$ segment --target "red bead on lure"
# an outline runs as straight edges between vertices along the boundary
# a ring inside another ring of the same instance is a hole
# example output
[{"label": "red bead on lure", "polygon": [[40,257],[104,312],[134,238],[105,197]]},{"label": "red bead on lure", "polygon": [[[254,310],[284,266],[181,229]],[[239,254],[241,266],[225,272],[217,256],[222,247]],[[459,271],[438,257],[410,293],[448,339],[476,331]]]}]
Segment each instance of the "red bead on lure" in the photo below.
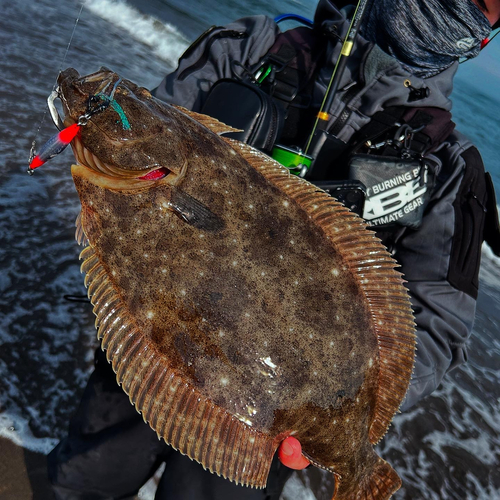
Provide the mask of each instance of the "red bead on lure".
[{"label": "red bead on lure", "polygon": [[35,169],[42,165],[47,161],[63,151],[71,142],[79,132],[80,126],[77,122],[72,125],[65,128],[50,138],[42,147],[39,152],[31,161],[28,171],[30,174]]}]

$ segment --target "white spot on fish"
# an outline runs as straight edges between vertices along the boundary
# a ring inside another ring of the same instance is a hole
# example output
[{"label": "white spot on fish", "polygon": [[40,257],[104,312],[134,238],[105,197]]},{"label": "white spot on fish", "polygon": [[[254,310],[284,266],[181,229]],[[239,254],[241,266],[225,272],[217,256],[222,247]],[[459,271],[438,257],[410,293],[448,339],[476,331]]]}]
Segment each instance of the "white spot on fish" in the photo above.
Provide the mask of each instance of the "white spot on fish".
[{"label": "white spot on fish", "polygon": [[149,256],[150,255],[146,253],[142,255],[145,257],[143,258],[148,258]]},{"label": "white spot on fish", "polygon": [[284,258],[284,256],[282,255],[280,255],[280,259],[283,260]]},{"label": "white spot on fish", "polygon": [[309,338],[312,339],[313,339],[314,335],[313,337],[313,334],[309,334]]},{"label": "white spot on fish", "polygon": [[373,365],[373,360],[371,357],[368,362],[368,366],[371,368]]},{"label": "white spot on fish", "polygon": [[265,276],[266,274],[263,270],[261,273],[261,276]]},{"label": "white spot on fish", "polygon": [[147,317],[148,319],[152,319],[154,316],[154,312],[152,311],[148,311],[147,313]]},{"label": "white spot on fish", "polygon": [[222,377],[220,380],[221,385],[226,386],[229,384],[229,380],[225,377]]},{"label": "white spot on fish", "polygon": [[284,205],[287,209],[289,206],[289,201],[285,200],[284,202],[283,200],[283,207]]},{"label": "white spot on fish", "polygon": [[204,234],[202,233],[200,233],[199,236],[199,238],[204,238]]},{"label": "white spot on fish", "polygon": [[200,272],[199,274],[202,278],[204,276],[204,272]]},{"label": "white spot on fish", "polygon": [[232,263],[233,267],[237,266],[238,262],[237,264],[237,261],[233,261]]},{"label": "white spot on fish", "polygon": [[181,290],[181,295],[186,296],[187,294],[186,290]]},{"label": "white spot on fish", "polygon": [[335,276],[338,276],[339,274],[339,273],[338,269],[335,268],[331,270],[331,274]]},{"label": "white spot on fish", "polygon": [[115,270],[113,270],[112,273],[113,276],[117,276],[115,275],[117,274]]},{"label": "white spot on fish", "polygon": [[290,242],[291,245],[294,245],[295,243],[292,239]]},{"label": "white spot on fish", "polygon": [[260,361],[267,365],[269,367],[273,370],[275,370],[278,366],[272,362],[271,358],[269,356],[265,358],[260,358]]},{"label": "white spot on fish", "polygon": [[330,347],[333,347],[334,346],[334,342],[332,340],[330,343]]},{"label": "white spot on fish", "polygon": [[143,233],[142,232],[139,228],[136,233],[139,235]]},{"label": "white spot on fish", "polygon": [[248,207],[249,209],[253,209],[254,207],[251,203]]},{"label": "white spot on fish", "polygon": [[254,416],[257,412],[257,411],[254,407],[250,406],[248,406],[247,409],[247,411],[250,416]]},{"label": "white spot on fish", "polygon": [[219,337],[224,337],[225,335],[225,334],[221,329],[219,332]]}]

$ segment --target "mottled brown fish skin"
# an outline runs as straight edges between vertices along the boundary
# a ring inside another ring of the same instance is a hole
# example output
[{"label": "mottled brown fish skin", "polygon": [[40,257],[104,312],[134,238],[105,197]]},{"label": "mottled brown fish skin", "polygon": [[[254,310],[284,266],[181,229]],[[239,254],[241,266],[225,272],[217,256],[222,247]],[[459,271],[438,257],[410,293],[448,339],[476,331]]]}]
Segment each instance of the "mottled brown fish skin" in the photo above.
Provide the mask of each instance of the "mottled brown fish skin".
[{"label": "mottled brown fish skin", "polygon": [[[183,113],[152,98],[150,94],[125,81],[115,95],[140,138],[106,125],[111,111],[103,112],[80,140],[104,162],[125,156],[117,149],[135,148],[135,173],[146,155],[175,174],[185,170],[172,184],[166,180],[140,185],[132,179],[133,189],[113,189],[113,179],[97,175],[85,166],[73,167],[74,181],[82,203],[81,222],[92,251],[92,264],[103,269],[115,307],[140,335],[153,359],[160,360],[193,390],[235,418],[240,424],[268,437],[275,449],[282,437],[292,433],[300,440],[305,455],[316,465],[331,470],[341,477],[337,498],[370,498],[361,495],[376,484],[381,493],[372,498],[388,498],[399,485],[396,473],[374,453],[372,444],[381,437],[404,395],[411,370],[414,344],[411,312],[392,261],[382,253],[381,246],[371,235],[360,245],[361,221],[324,195],[311,190],[306,182],[278,171],[276,181],[267,173],[269,159],[238,143],[221,138]],[[403,359],[406,367],[399,380],[391,381],[381,366],[381,349],[396,342],[383,339],[385,320],[395,336],[400,329],[404,347],[396,360],[382,360],[392,365]],[[181,196],[187,207],[191,198],[207,208],[221,224],[203,228],[183,219],[172,207]],[[71,104],[72,83],[80,78],[67,71],[64,92],[70,118],[75,121],[82,107]],[[385,309],[392,289],[402,305],[384,313],[376,313],[379,302]],[[116,163],[116,175],[127,180],[134,169]],[[336,217],[342,230],[353,233],[341,236],[341,244],[333,243]],[[381,406],[381,382],[387,387],[389,406]],[[188,430],[182,438],[163,436],[176,446],[193,432]],[[157,412],[152,419],[154,428],[165,426]],[[128,375],[135,385],[141,384],[141,373]],[[384,276],[390,266],[390,274],[372,281],[375,267]],[[127,141],[110,138],[114,134],[127,136]],[[373,474],[383,477],[379,485]]]}]

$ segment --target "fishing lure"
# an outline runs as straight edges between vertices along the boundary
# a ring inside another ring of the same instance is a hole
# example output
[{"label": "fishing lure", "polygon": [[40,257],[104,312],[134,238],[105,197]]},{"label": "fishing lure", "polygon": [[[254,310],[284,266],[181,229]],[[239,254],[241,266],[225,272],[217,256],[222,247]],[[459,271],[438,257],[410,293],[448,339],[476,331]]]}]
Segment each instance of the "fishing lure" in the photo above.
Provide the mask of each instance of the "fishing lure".
[{"label": "fishing lure", "polygon": [[42,165],[50,159],[62,152],[71,142],[76,136],[79,133],[81,125],[79,123],[75,123],[60,131],[49,139],[42,147],[36,156],[31,161],[27,172],[32,175],[34,170]]},{"label": "fishing lure", "polygon": [[[111,104],[116,111],[115,102],[113,98],[117,87],[121,80],[120,78],[115,84],[109,96],[102,92],[96,95],[90,96],[87,105],[87,112],[79,117],[77,122],[67,127],[63,128],[63,123],[60,118],[54,103],[55,98],[58,97],[58,90],[53,91],[47,100],[50,113],[55,125],[60,131],[52,136],[42,147],[36,156],[32,156],[27,172],[31,175],[33,175],[34,170],[42,165],[55,156],[61,153],[79,133],[81,127],[86,125],[91,117],[96,114],[105,110]],[[127,119],[124,125],[123,122],[124,114],[120,107],[121,113],[118,110],[124,128],[131,129]]]}]

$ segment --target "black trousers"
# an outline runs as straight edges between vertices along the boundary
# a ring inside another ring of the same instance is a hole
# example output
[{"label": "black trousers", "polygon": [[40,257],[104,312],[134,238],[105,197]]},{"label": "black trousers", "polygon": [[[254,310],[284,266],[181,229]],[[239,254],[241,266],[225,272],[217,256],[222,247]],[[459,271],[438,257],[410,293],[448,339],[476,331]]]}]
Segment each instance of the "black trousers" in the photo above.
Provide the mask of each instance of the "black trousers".
[{"label": "black trousers", "polygon": [[96,352],[95,369],[90,378],[77,411],[70,423],[68,436],[62,440],[48,456],[49,477],[57,500],[100,500],[132,498],[164,461],[166,466],[158,487],[155,500],[278,500],[285,483],[292,471],[283,466],[275,457],[266,489],[258,490],[240,486],[206,471],[197,463],[175,451],[162,440],[158,440],[156,433],[144,422],[116,382],[115,376],[101,349]]}]

